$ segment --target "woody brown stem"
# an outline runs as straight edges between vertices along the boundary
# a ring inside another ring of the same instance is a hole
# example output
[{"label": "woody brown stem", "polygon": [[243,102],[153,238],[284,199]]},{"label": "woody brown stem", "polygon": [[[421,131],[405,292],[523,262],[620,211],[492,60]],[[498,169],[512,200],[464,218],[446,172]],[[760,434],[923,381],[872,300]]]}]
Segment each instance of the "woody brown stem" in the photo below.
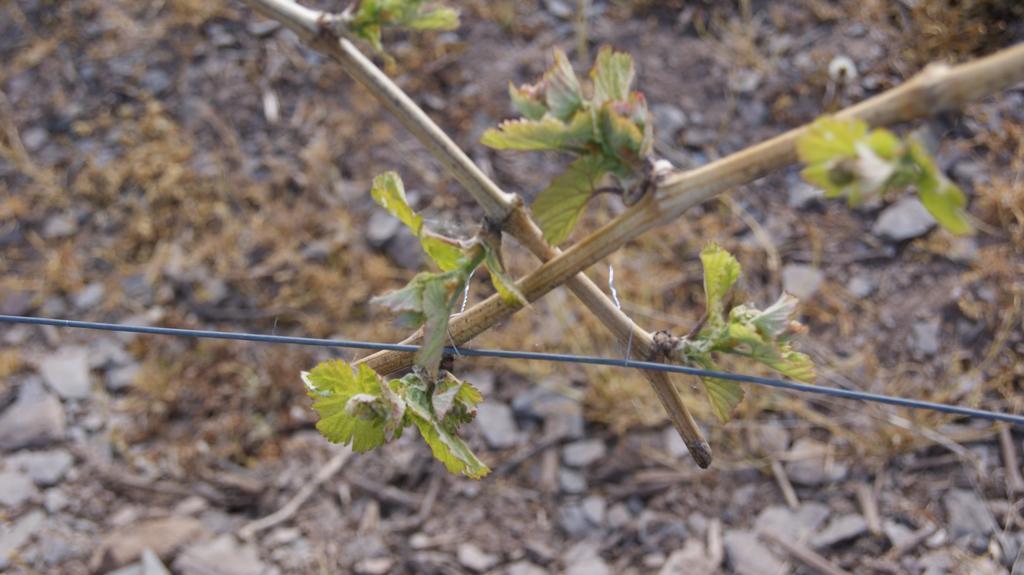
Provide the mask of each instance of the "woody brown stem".
[{"label": "woody brown stem", "polygon": [[[336,59],[348,74],[365,87],[415,135],[444,167],[462,184],[484,209],[489,222],[499,224],[543,262],[558,257],[562,252],[544,242],[542,233],[524,208],[520,197],[502,191],[412,100],[348,40],[338,35],[341,21],[326,14],[306,9],[288,0],[243,0],[264,15],[283,22],[318,49]],[[653,359],[654,347],[651,335],[640,328],[627,316],[582,272],[565,278],[564,283],[604,325],[624,343],[630,341],[643,359]],[[644,370],[645,375],[698,465],[704,469],[712,462],[711,449],[685,404],[666,373]],[[459,344],[464,343],[463,333],[450,332],[452,340]],[[374,368],[381,374],[392,373],[386,368]]]}]

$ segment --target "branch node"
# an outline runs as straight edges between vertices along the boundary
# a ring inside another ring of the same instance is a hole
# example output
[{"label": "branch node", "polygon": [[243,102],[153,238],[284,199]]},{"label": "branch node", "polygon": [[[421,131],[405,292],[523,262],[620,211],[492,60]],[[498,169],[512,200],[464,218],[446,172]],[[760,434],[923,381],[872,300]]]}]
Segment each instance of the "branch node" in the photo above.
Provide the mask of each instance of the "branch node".
[{"label": "branch node", "polygon": [[340,13],[329,13],[325,12],[321,13],[317,19],[317,27],[321,35],[327,35],[330,40],[335,40],[347,37],[347,26],[351,19],[351,7]]},{"label": "branch node", "polygon": [[680,341],[680,337],[672,335],[669,331],[661,330],[653,333],[654,349],[653,357],[665,358],[670,357],[673,351]]}]

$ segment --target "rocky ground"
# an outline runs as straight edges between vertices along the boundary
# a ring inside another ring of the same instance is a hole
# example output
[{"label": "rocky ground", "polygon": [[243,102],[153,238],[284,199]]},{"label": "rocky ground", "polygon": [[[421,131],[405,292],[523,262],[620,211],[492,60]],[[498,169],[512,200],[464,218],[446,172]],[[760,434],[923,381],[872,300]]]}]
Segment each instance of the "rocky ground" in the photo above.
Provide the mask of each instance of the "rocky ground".
[{"label": "rocky ground", "polygon": [[[414,433],[369,455],[354,455],[321,440],[297,373],[336,353],[291,347],[108,334],[4,325],[0,338],[0,572],[222,575],[301,573],[689,573],[1009,573],[1023,546],[1021,431],[932,414],[752,390],[733,422],[719,426],[697,393],[691,401],[715,449],[716,463],[706,472],[695,467],[640,377],[616,370],[461,359],[456,369],[489,397],[467,436],[494,471],[480,483],[446,474]],[[405,282],[424,265],[410,237],[368,200],[369,180],[384,169],[399,169],[431,224],[471,230],[481,213],[410,136],[337,68],[286,32],[229,1],[14,0],[0,9],[0,313],[386,341],[405,335],[367,299]],[[737,254],[744,266],[746,295],[763,304],[785,289],[799,296],[810,335],[800,343],[819,363],[820,383],[1018,412],[1024,375],[1024,189],[1024,86],[930,123],[942,168],[967,191],[979,234],[960,239],[939,231],[918,202],[898,193],[854,209],[822,198],[790,169],[740,189],[648,234],[591,271],[602,285],[611,264],[622,307],[648,329],[688,330],[702,309],[697,251],[710,238]],[[932,59],[964,60],[1024,40],[1021,9],[1015,2],[653,2],[593,1],[586,21],[589,48],[609,43],[636,55],[641,83],[657,119],[658,152],[680,166],[695,166],[897,84]],[[530,198],[561,166],[558,157],[490,152],[476,143],[483,130],[509,115],[506,83],[528,81],[543,71],[553,45],[580,61],[574,2],[463,2],[464,24],[456,33],[390,37],[391,75],[503,185]],[[612,355],[624,353],[567,293],[559,289],[478,341],[481,346]],[[584,232],[623,208],[615,198],[603,198],[586,216]],[[837,84],[826,71],[838,55],[854,62],[857,78]],[[507,257],[518,274],[535,263],[512,245]],[[471,300],[487,295],[486,281],[476,281]]]}]

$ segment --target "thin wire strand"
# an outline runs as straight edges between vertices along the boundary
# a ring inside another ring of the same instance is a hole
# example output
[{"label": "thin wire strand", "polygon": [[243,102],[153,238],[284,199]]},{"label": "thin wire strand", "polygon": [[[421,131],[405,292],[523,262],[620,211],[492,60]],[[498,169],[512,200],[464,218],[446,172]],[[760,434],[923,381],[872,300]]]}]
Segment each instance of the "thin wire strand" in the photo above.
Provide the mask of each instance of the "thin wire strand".
[{"label": "thin wire strand", "polygon": [[[615,307],[621,311],[622,307],[614,283],[614,267],[609,263],[608,268],[609,273],[608,278],[608,284]],[[631,357],[631,349],[633,338],[633,330],[631,329],[628,337],[625,356],[625,360],[628,362]]]},{"label": "thin wire strand", "polygon": [[[900,407],[930,410],[949,414],[1002,422],[1024,427],[1024,416],[845,389],[818,386],[757,376],[645,361],[566,354],[487,349],[461,348],[460,353],[464,356],[598,365],[613,367],[654,370],[732,381],[774,388],[892,405]],[[6,315],[0,315],[0,323],[12,323],[117,332],[282,344],[324,347],[405,352],[416,352],[420,347],[415,345],[372,342],[343,339],[327,339],[234,332],[129,325],[73,320]]]}]

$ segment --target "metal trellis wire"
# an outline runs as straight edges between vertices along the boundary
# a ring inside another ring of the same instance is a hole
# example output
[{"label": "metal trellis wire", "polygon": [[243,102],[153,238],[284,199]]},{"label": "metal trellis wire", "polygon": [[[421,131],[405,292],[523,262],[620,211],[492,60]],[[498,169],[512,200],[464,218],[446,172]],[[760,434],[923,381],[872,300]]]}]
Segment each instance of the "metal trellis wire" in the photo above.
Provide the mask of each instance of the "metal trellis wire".
[{"label": "metal trellis wire", "polygon": [[[456,350],[462,357],[481,357],[583,364],[635,369],[657,370],[694,376],[720,379],[767,387],[891,405],[915,409],[923,409],[955,415],[992,421],[999,421],[1024,427],[1024,416],[926,401],[844,389],[805,384],[779,379],[654,362],[583,355],[506,350],[463,348]],[[415,352],[420,348],[416,345],[372,342],[344,339],[328,339],[236,332],[145,326],[11,315],[0,315],[0,323],[40,325],[68,328],[155,335],[227,340],[380,351]],[[449,347],[446,352],[455,354],[456,349]]]}]

